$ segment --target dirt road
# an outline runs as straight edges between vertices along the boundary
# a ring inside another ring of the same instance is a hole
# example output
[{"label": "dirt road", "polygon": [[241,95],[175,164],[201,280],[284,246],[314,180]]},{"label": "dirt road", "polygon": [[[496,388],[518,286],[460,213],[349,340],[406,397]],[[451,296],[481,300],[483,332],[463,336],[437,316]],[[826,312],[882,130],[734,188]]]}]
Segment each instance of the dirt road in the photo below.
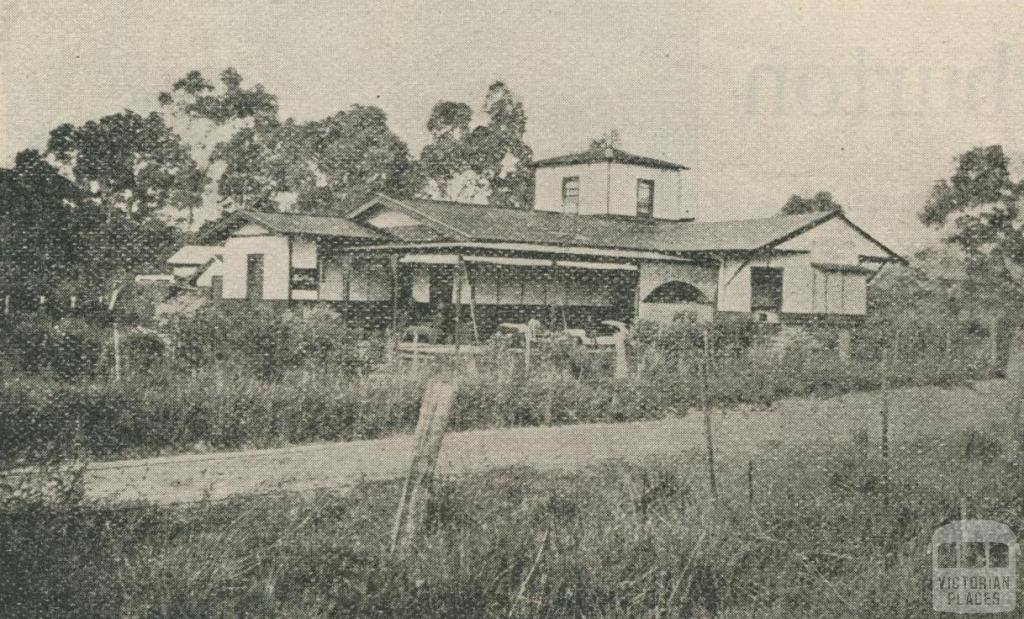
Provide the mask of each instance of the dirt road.
[{"label": "dirt road", "polygon": [[[408,465],[413,438],[407,435],[387,439],[310,445],[289,448],[163,457],[92,464],[86,474],[88,496],[121,501],[145,500],[172,503],[224,498],[235,494],[332,488],[342,490],[364,480],[385,480],[400,477]],[[446,436],[438,467],[439,474],[448,475],[519,465],[548,469],[570,470],[608,459],[631,459],[704,450],[702,416],[693,414],[683,417],[650,422],[614,424],[592,424],[546,428],[513,428],[455,433]],[[880,396],[876,393],[860,393],[827,400],[806,399],[781,401],[772,410],[717,412],[713,423],[716,447],[723,459],[808,439],[849,440],[853,432],[865,428],[875,440],[879,431]],[[979,425],[1002,414],[1005,408],[1001,381],[954,389],[916,388],[892,392],[891,439],[898,439],[947,431],[966,422]]]}]

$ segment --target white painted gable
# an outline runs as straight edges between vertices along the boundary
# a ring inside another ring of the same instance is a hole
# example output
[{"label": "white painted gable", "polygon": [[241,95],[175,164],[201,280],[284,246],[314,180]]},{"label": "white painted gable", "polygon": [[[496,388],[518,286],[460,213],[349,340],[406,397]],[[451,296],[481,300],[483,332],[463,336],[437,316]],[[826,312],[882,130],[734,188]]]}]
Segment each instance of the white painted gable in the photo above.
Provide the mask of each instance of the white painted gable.
[{"label": "white painted gable", "polygon": [[249,222],[245,224],[236,230],[233,234],[236,236],[250,236],[265,235],[269,233],[269,230],[258,224]]},{"label": "white painted gable", "polygon": [[777,246],[779,250],[802,251],[810,252],[812,262],[819,262],[845,264],[859,264],[861,256],[876,258],[890,258],[889,254],[872,241],[866,238],[857,230],[844,220],[837,217],[815,227]]},{"label": "white painted gable", "polygon": [[421,222],[417,220],[405,213],[396,209],[383,207],[364,220],[364,223],[377,228],[385,228],[406,227],[410,226],[421,225]]}]

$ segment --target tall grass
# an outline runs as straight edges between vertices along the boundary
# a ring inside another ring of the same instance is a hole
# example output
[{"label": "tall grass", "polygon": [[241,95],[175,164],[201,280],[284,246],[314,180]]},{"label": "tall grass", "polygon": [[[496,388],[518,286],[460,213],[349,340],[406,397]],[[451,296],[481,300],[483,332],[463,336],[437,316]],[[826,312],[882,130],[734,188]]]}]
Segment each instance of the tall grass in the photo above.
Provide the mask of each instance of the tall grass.
[{"label": "tall grass", "polygon": [[[44,460],[54,454],[103,459],[378,438],[413,429],[427,364],[416,369],[398,360],[387,361],[380,339],[360,348],[361,338],[347,330],[313,329],[323,318],[297,322],[273,316],[246,328],[253,332],[227,349],[211,345],[229,336],[222,318],[188,324],[191,330],[220,333],[209,341],[199,339],[190,353],[179,346],[173,357],[127,363],[129,375],[120,382],[96,372],[70,378],[54,371],[14,369],[0,377],[0,464],[14,465]],[[538,346],[528,372],[521,354],[498,340],[465,371],[451,421],[452,430],[532,425],[646,420],[685,414],[699,403],[698,363],[703,353],[703,332],[699,326],[680,324],[667,326],[641,325],[630,340],[631,373],[628,379],[612,380],[611,354],[596,354],[565,340]],[[864,355],[844,362],[818,338],[807,336],[779,342],[745,329],[719,332],[713,337],[708,396],[715,407],[746,405],[766,406],[782,398],[813,394],[825,396],[878,388],[883,382],[881,361]],[[890,385],[956,384],[985,375],[987,369],[970,363],[967,356],[929,355],[912,364],[896,364],[885,367]],[[280,356],[269,355],[256,344],[269,337]]]},{"label": "tall grass", "polygon": [[387,553],[389,525],[400,487],[394,484],[363,485],[350,495],[264,496],[175,508],[142,506],[120,509],[72,502],[43,516],[38,502],[5,503],[0,511],[0,549],[5,569],[0,575],[0,596],[10,608],[40,615],[92,614],[134,616],[390,616],[402,617],[713,616],[723,617],[930,616],[930,536],[933,529],[957,517],[962,497],[974,513],[1019,527],[1024,521],[1023,448],[1008,427],[994,425],[894,443],[888,485],[881,482],[885,468],[878,446],[857,435],[761,455],[755,478],[754,502],[748,502],[745,462],[722,461],[720,498],[714,502],[705,494],[699,455],[597,466],[567,475],[518,468],[437,483],[425,530],[412,555],[398,564]]}]

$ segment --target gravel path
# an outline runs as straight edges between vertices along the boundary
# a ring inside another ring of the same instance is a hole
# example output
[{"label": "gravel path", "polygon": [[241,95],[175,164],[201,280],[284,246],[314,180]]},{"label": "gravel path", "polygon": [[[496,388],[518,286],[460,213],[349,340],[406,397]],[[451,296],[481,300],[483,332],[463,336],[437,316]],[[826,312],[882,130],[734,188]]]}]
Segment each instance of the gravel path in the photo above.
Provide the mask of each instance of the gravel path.
[{"label": "gravel path", "polygon": [[[363,480],[387,480],[401,477],[408,465],[413,442],[410,434],[386,439],[308,445],[287,448],[174,456],[91,464],[86,475],[87,494],[92,497],[120,501],[148,500],[162,504],[224,498],[235,494],[309,490],[323,487],[344,490]],[[704,450],[702,415],[693,413],[684,417],[639,423],[591,424],[545,428],[511,428],[453,433],[445,437],[438,468],[440,475],[453,475],[518,465],[548,470],[570,470],[610,459],[632,459]],[[880,404],[878,393],[860,393],[827,400],[804,399],[782,401],[771,410],[716,412],[713,421],[716,449],[722,458],[755,454],[765,449],[807,440],[849,440],[855,430],[866,428],[877,439]],[[946,431],[967,419],[976,424],[997,417],[1005,410],[1000,380],[955,389],[915,388],[892,392],[891,439]]]}]

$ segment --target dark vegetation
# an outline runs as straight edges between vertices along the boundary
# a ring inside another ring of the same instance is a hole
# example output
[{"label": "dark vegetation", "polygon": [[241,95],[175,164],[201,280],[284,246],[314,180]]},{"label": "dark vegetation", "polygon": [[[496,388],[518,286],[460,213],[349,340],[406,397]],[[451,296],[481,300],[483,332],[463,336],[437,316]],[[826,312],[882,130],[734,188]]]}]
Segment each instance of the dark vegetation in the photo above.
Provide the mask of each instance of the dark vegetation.
[{"label": "dark vegetation", "polygon": [[615,616],[930,616],[930,539],[932,529],[958,517],[962,498],[978,514],[1016,526],[1023,520],[1024,436],[1008,423],[965,424],[929,437],[906,436],[891,444],[890,461],[883,459],[876,431],[853,434],[764,454],[748,489],[745,462],[723,461],[718,501],[708,498],[700,455],[631,463],[612,463],[563,475],[516,468],[458,480],[437,480],[424,531],[409,558],[393,559],[386,548],[400,484],[365,484],[346,497],[328,493],[255,497],[171,508],[142,505],[116,508],[81,501],[73,479],[59,475],[61,504],[27,489],[0,504],[0,594],[8,614],[20,616],[390,616],[402,617]]},{"label": "dark vegetation", "polygon": [[[379,438],[413,429],[429,363],[417,369],[391,355],[386,335],[350,329],[327,310],[277,312],[260,305],[212,305],[193,317],[173,319],[159,334],[134,330],[119,316],[123,377],[114,378],[111,339],[114,317],[100,312],[85,316],[20,315],[0,323],[0,346],[6,351],[0,389],[0,453],[7,464],[34,462],[57,456],[104,459],[196,451],[267,447],[313,442]],[[645,420],[685,414],[700,404],[699,364],[704,352],[705,328],[683,319],[671,325],[639,324],[628,341],[629,378],[612,380],[612,354],[592,352],[567,340],[539,345],[528,373],[516,340],[495,338],[463,378],[450,426],[454,430],[531,425]],[[713,407],[768,406],[782,398],[812,394],[824,396],[878,388],[885,379],[892,386],[959,383],[992,375],[998,367],[984,325],[958,324],[911,330],[886,325],[883,311],[876,322],[857,329],[850,361],[839,359],[835,331],[824,326],[793,334],[750,322],[722,323],[710,329],[708,398]],[[881,353],[898,337],[902,352],[886,359]]]}]

